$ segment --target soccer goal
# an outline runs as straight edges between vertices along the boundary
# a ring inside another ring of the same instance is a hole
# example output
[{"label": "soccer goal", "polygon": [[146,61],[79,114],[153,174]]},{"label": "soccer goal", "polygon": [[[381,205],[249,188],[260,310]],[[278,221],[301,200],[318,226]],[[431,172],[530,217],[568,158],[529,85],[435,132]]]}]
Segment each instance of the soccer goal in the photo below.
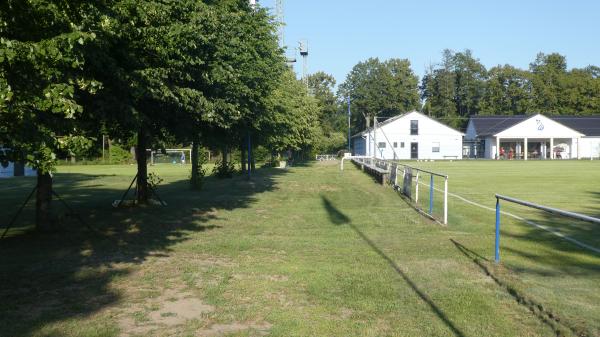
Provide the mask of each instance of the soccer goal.
[{"label": "soccer goal", "polygon": [[184,165],[190,163],[191,157],[191,149],[167,149],[165,150],[147,150],[150,154],[150,161],[151,165],[164,164],[175,164]]}]

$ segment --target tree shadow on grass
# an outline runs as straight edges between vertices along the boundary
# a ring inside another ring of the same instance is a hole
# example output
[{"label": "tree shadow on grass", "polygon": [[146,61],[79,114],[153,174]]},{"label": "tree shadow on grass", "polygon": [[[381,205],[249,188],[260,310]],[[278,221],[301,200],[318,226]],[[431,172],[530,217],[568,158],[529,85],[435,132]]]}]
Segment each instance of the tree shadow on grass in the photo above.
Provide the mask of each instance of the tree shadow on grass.
[{"label": "tree shadow on grass", "polygon": [[428,305],[431,310],[450,330],[454,335],[461,337],[466,335],[458,328],[425,292],[419,288],[415,282],[388,256],[370,239],[350,221],[352,220],[344,214],[332,204],[328,198],[321,196],[323,205],[327,211],[331,222],[336,225],[346,225],[352,229],[371,249],[387,262],[390,267],[406,282],[419,298]]},{"label": "tree shadow on grass", "polygon": [[[115,209],[110,205],[114,199],[118,199],[129,184],[131,177],[123,177],[105,188],[101,181],[94,181],[100,176],[81,174],[56,174],[54,187],[61,195],[98,233],[90,232],[72,217],[59,218],[63,225],[60,232],[51,234],[39,234],[25,229],[32,227],[32,206],[19,221],[23,230],[12,231],[0,243],[0,336],[27,336],[38,333],[42,329],[56,323],[68,324],[70,318],[90,316],[123,300],[122,296],[111,285],[114,280],[130,275],[132,265],[140,264],[152,256],[168,256],[172,245],[189,239],[192,233],[220,229],[213,222],[218,219],[218,211],[251,207],[257,194],[277,189],[277,175],[285,174],[286,170],[262,169],[256,172],[250,181],[240,176],[227,180],[206,179],[205,189],[201,192],[191,191],[186,180],[172,182],[159,186],[159,192],[170,206],[164,207],[143,207]],[[28,193],[35,183],[35,179],[15,181],[22,190],[13,194],[13,200],[5,197],[0,201],[2,227],[22,200],[19,196]],[[58,213],[63,212],[58,202],[54,202],[54,210]],[[104,327],[109,331],[116,329],[115,325]],[[12,182],[1,182],[0,188]]]},{"label": "tree shadow on grass", "polygon": [[514,298],[517,303],[523,306],[527,309],[538,319],[544,324],[553,330],[557,336],[564,336],[567,329],[578,336],[590,336],[581,328],[575,326],[566,321],[550,310],[526,295],[525,293],[514,286],[510,282],[506,281],[500,268],[491,266],[489,260],[463,245],[454,239],[450,239],[458,251],[474,263],[484,274],[488,276],[501,288]]}]

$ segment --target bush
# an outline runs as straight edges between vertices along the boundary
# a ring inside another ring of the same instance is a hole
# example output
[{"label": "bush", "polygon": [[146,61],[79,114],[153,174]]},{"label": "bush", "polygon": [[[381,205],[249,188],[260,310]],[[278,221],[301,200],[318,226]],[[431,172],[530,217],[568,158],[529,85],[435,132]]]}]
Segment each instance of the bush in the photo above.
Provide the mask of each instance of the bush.
[{"label": "bush", "polygon": [[214,164],[216,165],[213,169],[213,173],[216,177],[220,179],[231,178],[236,171],[235,166],[235,164],[231,161],[224,164],[223,161],[219,161]]},{"label": "bush", "polygon": [[132,163],[133,159],[130,152],[127,150],[118,145],[113,143],[110,148],[110,153],[109,162],[112,164],[123,164]]}]

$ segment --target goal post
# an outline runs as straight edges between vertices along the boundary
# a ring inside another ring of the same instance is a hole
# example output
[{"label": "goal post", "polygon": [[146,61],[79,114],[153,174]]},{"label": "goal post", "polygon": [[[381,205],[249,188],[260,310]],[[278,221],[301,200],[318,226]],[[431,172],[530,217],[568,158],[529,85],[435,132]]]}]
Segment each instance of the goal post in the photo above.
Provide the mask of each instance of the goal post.
[{"label": "goal post", "polygon": [[183,148],[179,149],[170,149],[158,150],[146,149],[150,156],[150,161],[151,165],[162,164],[162,163],[179,164],[185,165],[191,161],[191,149],[187,148]]}]

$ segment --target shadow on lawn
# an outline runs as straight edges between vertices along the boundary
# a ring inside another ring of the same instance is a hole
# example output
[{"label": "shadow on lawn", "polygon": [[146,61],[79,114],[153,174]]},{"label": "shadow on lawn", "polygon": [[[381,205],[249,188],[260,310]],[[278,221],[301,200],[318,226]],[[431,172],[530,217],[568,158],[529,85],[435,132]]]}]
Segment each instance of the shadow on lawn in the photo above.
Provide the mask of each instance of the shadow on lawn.
[{"label": "shadow on lawn", "polygon": [[[581,275],[600,275],[599,253],[600,247],[600,224],[591,223],[541,211],[524,208],[510,209],[511,213],[522,216],[526,221],[511,218],[505,215],[502,216],[502,223],[513,222],[520,225],[518,226],[525,231],[517,233],[509,227],[502,228],[501,236],[515,240],[527,245],[535,244],[545,248],[528,251],[517,248],[513,245],[502,245],[502,250],[531,261],[532,265],[541,265],[540,269],[516,267],[510,267],[518,272],[538,274],[544,276]],[[600,208],[584,213],[591,216],[598,217]],[[561,237],[548,231],[533,225],[534,224],[540,225],[566,237]],[[600,198],[600,193],[590,192],[595,196]],[[589,256],[593,259],[583,258],[582,256]]]},{"label": "shadow on lawn", "polygon": [[[56,174],[54,187],[88,223],[100,231],[101,235],[93,234],[73,220],[63,219],[66,225],[60,233],[50,234],[38,234],[34,232],[11,234],[0,243],[0,336],[28,336],[53,323],[66,322],[76,316],[89,316],[121,300],[120,294],[111,289],[111,284],[115,279],[131,273],[130,267],[118,263],[141,263],[150,256],[168,256],[170,246],[187,239],[192,233],[218,229],[211,221],[217,219],[215,211],[249,207],[257,194],[277,189],[275,176],[285,174],[286,170],[260,169],[249,182],[241,175],[227,181],[207,178],[204,191],[198,192],[190,191],[187,181],[177,181],[159,186],[159,192],[170,206],[115,209],[110,205],[112,201],[119,198],[128,184],[130,177],[112,185],[116,188],[100,188],[102,181],[93,181],[100,176],[77,174]],[[17,180],[22,193],[26,195],[35,183],[35,179]],[[5,198],[0,202],[0,207],[12,211],[17,208]],[[14,195],[14,204],[20,204],[23,200]],[[55,210],[60,211],[61,207],[56,201]],[[20,221],[27,221],[27,214]],[[4,215],[0,221],[5,222]]]},{"label": "shadow on lawn", "polygon": [[455,240],[449,239],[460,252],[474,263],[482,272],[488,276],[500,287],[513,297],[517,303],[525,307],[537,318],[555,332],[556,336],[565,336],[564,330],[569,330],[577,336],[590,336],[581,328],[577,327],[562,319],[550,310],[526,295],[521,291],[503,279],[500,267],[493,267],[488,259],[471,250]]},{"label": "shadow on lawn", "polygon": [[359,229],[352,223],[350,218],[349,218],[334,206],[328,198],[321,196],[323,205],[327,211],[331,221],[336,225],[346,225],[352,229],[369,247],[388,263],[388,264],[430,308],[435,315],[451,330],[454,335],[461,337],[466,335],[458,328],[424,291],[420,289],[414,281],[388,256],[370,239]]}]

